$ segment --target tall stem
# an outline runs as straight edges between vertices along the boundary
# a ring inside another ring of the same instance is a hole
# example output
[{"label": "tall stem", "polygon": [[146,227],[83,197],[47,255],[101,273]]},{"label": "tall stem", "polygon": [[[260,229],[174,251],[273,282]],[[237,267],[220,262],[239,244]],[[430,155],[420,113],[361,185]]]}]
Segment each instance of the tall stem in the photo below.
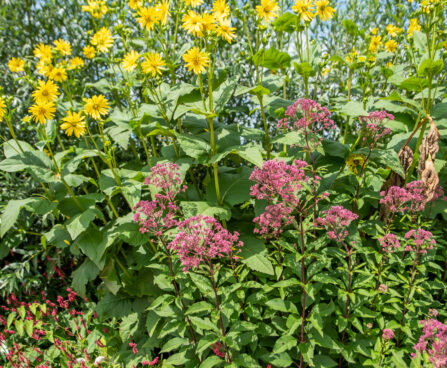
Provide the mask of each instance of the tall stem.
[{"label": "tall stem", "polygon": [[[300,228],[301,250],[301,276],[303,285],[302,290],[302,319],[301,330],[300,343],[304,345],[305,339],[305,333],[306,311],[306,280],[305,257],[305,243],[304,232],[302,212],[300,210]],[[300,363],[299,367],[302,368],[303,366],[303,355],[301,351],[300,356]]]},{"label": "tall stem", "polygon": [[[208,261],[210,276],[212,283],[216,304],[216,308],[218,312],[219,316],[221,332],[223,337],[227,336],[226,335],[225,330],[223,324],[222,314],[221,310],[217,291],[217,287],[214,278],[214,272],[213,265],[210,258]],[[229,349],[225,341],[224,340],[224,344],[228,363],[231,363],[231,358],[230,354]]]}]

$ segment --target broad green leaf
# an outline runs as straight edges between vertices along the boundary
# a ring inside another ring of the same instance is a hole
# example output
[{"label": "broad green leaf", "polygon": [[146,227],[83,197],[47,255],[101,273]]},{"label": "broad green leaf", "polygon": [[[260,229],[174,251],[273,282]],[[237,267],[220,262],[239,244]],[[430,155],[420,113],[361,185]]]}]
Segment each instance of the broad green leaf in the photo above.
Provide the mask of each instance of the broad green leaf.
[{"label": "broad green leaf", "polygon": [[241,249],[241,251],[238,255],[245,264],[252,270],[270,275],[274,275],[273,265],[270,261],[267,256],[267,250],[263,241],[253,236],[242,236],[241,239],[245,245]]},{"label": "broad green leaf", "polygon": [[200,301],[189,306],[185,313],[186,315],[191,314],[199,313],[207,311],[207,312],[213,310],[214,308],[211,304],[205,301]]},{"label": "broad green leaf", "polygon": [[293,313],[298,314],[298,311],[296,306],[289,301],[287,300],[283,300],[279,298],[274,298],[276,299],[267,300],[266,305],[274,310],[275,310],[286,313]]},{"label": "broad green leaf", "polygon": [[201,201],[195,202],[187,202],[185,201],[180,203],[180,205],[186,217],[191,217],[200,214],[208,216],[226,220],[230,220],[231,216],[231,211],[227,209],[218,206],[214,206],[205,202]]},{"label": "broad green leaf", "polygon": [[181,148],[187,155],[196,159],[200,161],[202,160],[206,160],[209,155],[211,148],[210,144],[203,139],[195,136],[183,134],[178,134],[177,139]]},{"label": "broad green leaf", "polygon": [[181,346],[189,344],[189,340],[186,338],[174,337],[164,344],[160,352],[160,353],[169,352],[176,350]]},{"label": "broad green leaf", "polygon": [[254,55],[253,61],[256,66],[262,66],[271,70],[275,71],[279,69],[283,70],[290,67],[291,59],[290,55],[288,53],[279,51],[274,47],[269,48],[271,49],[265,50],[261,50]]},{"label": "broad green leaf", "polygon": [[87,231],[83,232],[75,242],[74,244],[80,248],[84,254],[86,254],[93,263],[100,269],[104,266],[104,261],[101,259],[107,247],[109,242],[113,241],[113,239],[108,239],[104,231],[101,231],[95,228],[90,227]]},{"label": "broad green leaf", "polygon": [[226,361],[223,360],[223,359],[215,355],[212,355],[204,360],[200,365],[199,368],[213,368],[219,366]]},{"label": "broad green leaf", "polygon": [[284,335],[277,339],[273,348],[273,353],[277,353],[277,354],[288,351],[297,345],[298,341],[297,337],[292,336],[288,335]]},{"label": "broad green leaf", "polygon": [[349,116],[354,117],[367,116],[368,112],[364,109],[362,103],[357,101],[350,101],[340,108],[339,113]]},{"label": "broad green leaf", "polygon": [[97,214],[97,210],[90,208],[85,211],[76,215],[69,220],[66,224],[67,231],[68,231],[72,239],[76,239],[79,235],[87,229],[92,221],[96,218]]},{"label": "broad green leaf", "polygon": [[88,259],[85,259],[81,266],[78,267],[72,274],[72,287],[81,297],[85,297],[86,285],[89,281],[93,281],[98,275],[100,270],[93,262]]},{"label": "broad green leaf", "polygon": [[16,222],[22,208],[27,204],[37,199],[33,198],[28,198],[20,200],[10,200],[4,210],[1,216],[0,233],[0,237],[3,237],[6,233]]}]

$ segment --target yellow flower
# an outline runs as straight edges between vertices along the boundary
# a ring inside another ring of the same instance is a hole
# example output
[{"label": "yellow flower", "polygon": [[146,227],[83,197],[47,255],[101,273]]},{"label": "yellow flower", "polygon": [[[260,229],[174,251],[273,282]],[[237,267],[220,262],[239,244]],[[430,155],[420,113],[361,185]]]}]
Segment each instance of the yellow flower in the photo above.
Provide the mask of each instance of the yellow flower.
[{"label": "yellow flower", "polygon": [[212,14],[207,13],[203,13],[201,17],[201,24],[202,32],[200,32],[199,36],[201,37],[203,36],[203,32],[207,32],[216,31],[217,29],[215,22],[216,21],[214,15]]},{"label": "yellow flower", "polygon": [[421,29],[421,27],[419,23],[417,18],[413,18],[409,20],[411,21],[410,22],[408,32],[408,36],[411,37],[413,36],[414,31],[420,31]]},{"label": "yellow flower", "polygon": [[67,116],[62,119],[64,123],[61,126],[67,136],[71,136],[73,133],[78,138],[85,134],[86,130],[84,118],[80,113],[68,111]]},{"label": "yellow flower", "polygon": [[209,63],[209,57],[208,53],[201,51],[198,47],[194,47],[188,50],[183,56],[183,60],[184,60],[189,71],[193,71],[196,75],[204,72]]},{"label": "yellow flower", "polygon": [[28,123],[30,122],[32,118],[31,117],[30,115],[27,115],[23,117],[22,120],[23,122]]},{"label": "yellow flower", "polygon": [[91,59],[95,57],[96,51],[94,47],[89,45],[88,45],[83,48],[83,52],[84,56],[88,59]]},{"label": "yellow flower", "polygon": [[183,28],[188,32],[186,33],[191,33],[195,36],[202,35],[203,23],[202,16],[191,9],[188,13],[183,16],[182,21],[182,28]]},{"label": "yellow flower", "polygon": [[203,4],[203,0],[185,0],[185,4],[188,6],[190,6],[195,7],[200,5]]},{"label": "yellow flower", "polygon": [[162,25],[166,25],[167,24],[170,13],[170,11],[169,13],[170,2],[166,0],[162,0],[161,2],[157,4],[155,8],[158,13],[158,18],[160,22]]},{"label": "yellow flower", "polygon": [[392,53],[396,51],[398,45],[396,41],[394,40],[390,40],[385,43],[385,47],[388,52],[392,52]]},{"label": "yellow flower", "polygon": [[33,52],[34,52],[34,56],[42,60],[50,60],[52,57],[52,50],[51,45],[47,45],[40,43],[41,44],[37,45]]},{"label": "yellow flower", "polygon": [[96,46],[96,47],[100,52],[105,53],[112,47],[114,42],[111,31],[108,28],[104,27],[94,34],[90,41],[92,45]]},{"label": "yellow flower", "polygon": [[230,8],[226,2],[226,0],[215,0],[213,4],[212,12],[217,21],[221,21],[224,19],[228,18],[230,14]]},{"label": "yellow flower", "polygon": [[372,29],[371,32],[372,35],[376,35],[378,32],[378,28],[376,27]]},{"label": "yellow flower", "polygon": [[382,37],[380,36],[373,36],[370,43],[369,47],[369,51],[373,53],[377,52],[378,48],[381,46],[382,42]]},{"label": "yellow flower", "polygon": [[51,79],[57,82],[62,82],[66,80],[67,78],[66,70],[62,67],[53,67],[49,74],[49,79]]},{"label": "yellow flower", "polygon": [[143,5],[143,2],[140,0],[129,0],[128,3],[128,4],[130,8],[135,10],[139,8]]},{"label": "yellow flower", "polygon": [[95,95],[88,99],[84,98],[85,105],[84,108],[85,112],[93,118],[97,120],[101,118],[101,115],[106,115],[110,109],[108,101],[103,95]]},{"label": "yellow flower", "polygon": [[352,173],[358,174],[359,170],[359,168],[362,168],[364,164],[366,157],[365,155],[361,154],[353,154],[347,159],[346,164]]},{"label": "yellow flower", "polygon": [[366,61],[366,57],[362,55],[363,56],[359,56],[358,60],[360,61],[358,62],[365,62]]},{"label": "yellow flower", "polygon": [[388,33],[391,37],[395,37],[403,31],[402,28],[397,27],[391,24],[389,24],[386,28],[386,29]]},{"label": "yellow flower", "polygon": [[139,17],[137,19],[140,24],[142,28],[146,28],[149,31],[153,28],[158,21],[159,19],[159,15],[155,7],[148,7],[144,8],[139,8],[138,12]]},{"label": "yellow flower", "polygon": [[104,0],[87,0],[88,5],[83,5],[82,7],[82,11],[84,12],[88,12],[95,18],[100,19],[103,15],[107,14],[108,9]]},{"label": "yellow flower", "polygon": [[372,55],[369,57],[369,61],[372,63],[376,61],[376,57]]},{"label": "yellow flower", "polygon": [[231,20],[229,19],[224,19],[219,22],[219,24],[217,28],[217,34],[227,41],[227,42],[231,44],[232,40],[236,37],[235,32],[234,34],[235,28],[231,26]]},{"label": "yellow flower", "polygon": [[387,63],[386,66],[388,68],[389,68],[393,67],[393,63],[391,61]]},{"label": "yellow flower", "polygon": [[321,73],[323,77],[325,77],[329,74],[330,70],[328,67],[325,67],[322,71],[322,73]]},{"label": "yellow flower", "polygon": [[295,4],[296,5],[292,6],[292,10],[299,15],[300,15],[300,19],[309,22],[315,17],[314,11],[314,7],[313,0],[296,0]]},{"label": "yellow flower", "polygon": [[10,59],[10,60],[8,63],[8,68],[11,70],[9,71],[16,73],[25,71],[24,70],[25,62],[24,60],[19,58],[14,57]]},{"label": "yellow flower", "polygon": [[148,53],[144,58],[145,60],[141,65],[143,72],[147,74],[151,74],[154,78],[157,74],[161,75],[166,64],[159,53]]},{"label": "yellow flower", "polygon": [[123,69],[128,72],[132,71],[136,68],[138,59],[142,56],[137,52],[133,50],[132,51],[128,52],[124,57],[121,64]]},{"label": "yellow flower", "polygon": [[277,17],[277,13],[279,9],[279,6],[276,0],[261,0],[261,5],[256,6],[256,10],[258,14],[259,17],[265,19],[267,22]]},{"label": "yellow flower", "polygon": [[317,0],[316,3],[316,9],[317,13],[323,21],[330,20],[333,16],[335,9],[329,6],[329,0]]},{"label": "yellow flower", "polygon": [[82,68],[85,64],[83,59],[79,57],[75,57],[71,59],[70,58],[69,64],[69,68],[72,70],[78,69]]},{"label": "yellow flower", "polygon": [[32,114],[34,120],[39,123],[44,124],[46,120],[51,120],[54,116],[54,112],[57,110],[52,102],[48,102],[46,103],[37,103],[30,107],[28,112]]},{"label": "yellow flower", "polygon": [[53,42],[55,46],[56,50],[58,50],[63,55],[71,55],[72,50],[69,42],[62,39],[58,39],[60,40],[56,40]]},{"label": "yellow flower", "polygon": [[52,80],[48,80],[47,82],[40,80],[38,82],[39,86],[32,94],[33,97],[36,103],[48,103],[52,102],[57,99],[57,98],[59,94],[58,87]]},{"label": "yellow flower", "polygon": [[38,74],[48,77],[53,67],[47,60],[40,60],[36,65],[36,67]]},{"label": "yellow flower", "polygon": [[3,119],[6,113],[6,105],[4,100],[3,97],[0,96],[0,122],[4,120]]}]

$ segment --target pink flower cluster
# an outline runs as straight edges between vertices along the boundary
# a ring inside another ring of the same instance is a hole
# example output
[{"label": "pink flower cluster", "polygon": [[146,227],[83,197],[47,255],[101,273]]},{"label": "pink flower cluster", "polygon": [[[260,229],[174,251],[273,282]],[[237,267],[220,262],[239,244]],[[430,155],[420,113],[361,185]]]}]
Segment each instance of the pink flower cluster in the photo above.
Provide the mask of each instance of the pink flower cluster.
[{"label": "pink flower cluster", "polygon": [[278,122],[278,128],[289,129],[289,119],[293,119],[293,126],[296,130],[310,128],[311,131],[316,132],[323,130],[330,130],[335,129],[335,125],[334,121],[330,119],[330,111],[325,107],[323,107],[314,100],[302,98],[298,100],[293,104],[288,107],[285,113],[286,117]]},{"label": "pink flower cluster", "polygon": [[162,191],[166,197],[170,200],[174,199],[175,195],[182,191],[186,191],[186,186],[182,186],[182,179],[179,171],[179,167],[177,164],[169,162],[170,163],[159,163],[152,167],[151,170],[150,176],[145,179],[145,184],[154,186]]},{"label": "pink flower cluster", "polygon": [[[420,321],[420,324],[423,325],[423,332],[418,342],[414,347],[415,350],[421,353],[427,352],[430,362],[433,364],[434,368],[443,368],[447,367],[447,325],[435,319],[431,319]],[[414,352],[411,356],[415,357]]]},{"label": "pink flower cluster", "polygon": [[400,247],[400,243],[396,235],[392,234],[393,233],[389,233],[378,239],[379,242],[382,246],[383,251],[387,254]]},{"label": "pink flower cluster", "polygon": [[395,186],[390,187],[387,192],[383,191],[379,194],[384,198],[381,198],[380,203],[388,208],[393,213],[409,211],[410,213],[415,214],[424,210],[427,198],[425,195],[425,189],[422,181],[414,181],[409,183],[403,188]]},{"label": "pink flower cluster", "polygon": [[287,206],[283,203],[279,203],[267,206],[264,213],[257,217],[253,220],[261,229],[256,228],[253,232],[259,234],[265,238],[271,237],[277,238],[283,231],[284,227],[291,224],[294,220],[294,216],[292,216],[293,209]]},{"label": "pink flower cluster", "polygon": [[405,251],[413,251],[416,253],[426,254],[428,249],[433,249],[434,245],[436,245],[436,241],[433,237],[432,233],[423,229],[419,228],[418,230],[412,230],[408,231],[405,235],[405,239],[410,240],[405,247]]},{"label": "pink flower cluster", "polygon": [[151,175],[145,179],[145,184],[152,185],[161,191],[155,195],[153,201],[141,201],[132,209],[136,212],[133,217],[134,222],[140,223],[140,233],[149,233],[159,237],[167,230],[173,227],[177,226],[178,222],[175,218],[176,214],[179,210],[178,206],[173,202],[176,195],[181,191],[186,190],[186,186],[182,186],[182,181],[178,165],[173,163],[161,164],[160,163],[151,168]]},{"label": "pink flower cluster", "polygon": [[310,179],[305,174],[304,168],[309,165],[305,162],[300,160],[295,160],[292,165],[280,160],[270,160],[263,163],[261,170],[256,166],[249,179],[257,183],[251,187],[251,195],[259,199],[265,199],[270,202],[277,200],[281,201],[293,207],[298,206],[300,199],[300,193],[303,188],[303,184],[307,183]]},{"label": "pink flower cluster", "polygon": [[387,135],[391,134],[391,128],[385,127],[384,123],[388,120],[394,120],[394,116],[390,114],[385,111],[375,111],[368,114],[368,116],[361,117],[360,120],[366,123],[366,133],[363,139],[363,143],[368,143],[372,148],[377,146],[380,140]]},{"label": "pink flower cluster", "polygon": [[328,210],[323,212],[325,218],[318,217],[314,226],[322,226],[326,228],[329,238],[338,242],[343,242],[348,235],[347,227],[349,226],[352,221],[358,219],[358,215],[348,210],[341,206],[333,206]]},{"label": "pink flower cluster", "polygon": [[178,222],[175,217],[179,209],[173,202],[168,202],[164,201],[160,198],[158,198],[154,201],[141,201],[133,208],[136,212],[133,217],[134,222],[137,222],[140,226],[140,233],[149,233],[159,237],[166,231],[171,228],[177,226]]},{"label": "pink flower cluster", "polygon": [[384,329],[382,335],[382,336],[385,340],[389,340],[393,339],[395,335],[393,330],[389,329]]},{"label": "pink flower cluster", "polygon": [[213,218],[208,216],[198,215],[184,220],[178,224],[179,232],[174,239],[166,247],[178,253],[185,272],[192,268],[198,267],[201,262],[210,262],[212,258],[222,258],[226,256],[232,256],[237,259],[233,254],[238,252],[237,248],[243,247],[243,243],[239,239],[239,234],[236,232],[232,234]]}]

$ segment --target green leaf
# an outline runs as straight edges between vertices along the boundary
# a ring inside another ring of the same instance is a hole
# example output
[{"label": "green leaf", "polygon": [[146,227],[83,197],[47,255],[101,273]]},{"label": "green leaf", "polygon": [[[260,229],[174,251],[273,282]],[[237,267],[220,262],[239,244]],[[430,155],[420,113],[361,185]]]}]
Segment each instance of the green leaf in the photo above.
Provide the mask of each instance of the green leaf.
[{"label": "green leaf", "polygon": [[214,355],[207,358],[200,364],[199,368],[213,368],[218,366],[225,362],[224,361],[222,358],[221,358],[215,355]]},{"label": "green leaf", "polygon": [[214,308],[211,304],[205,301],[201,301],[193,304],[190,306],[188,308],[185,313],[186,315],[204,312],[213,310]]},{"label": "green leaf", "polygon": [[108,292],[101,298],[96,307],[96,310],[99,315],[106,317],[110,317],[121,318],[127,315],[131,312],[132,308],[132,299],[127,296],[121,295],[114,295]]},{"label": "green leaf", "polygon": [[308,62],[304,62],[302,63],[295,63],[293,64],[295,69],[298,74],[302,76],[305,80],[309,79],[309,77],[312,77],[316,75],[316,72]]},{"label": "green leaf", "polygon": [[85,259],[81,266],[76,269],[72,274],[73,279],[72,280],[72,287],[81,297],[85,297],[86,285],[89,281],[93,281],[97,277],[99,273],[99,269],[93,262],[88,259]]},{"label": "green leaf", "polygon": [[405,174],[401,163],[397,153],[394,150],[390,149],[388,150],[373,150],[372,155],[371,154],[372,159],[377,159],[380,163],[386,167],[388,167],[392,170],[398,174],[403,177],[405,177]]},{"label": "green leaf", "polygon": [[213,91],[214,111],[215,113],[219,113],[223,111],[225,106],[232,96],[235,91],[239,77],[238,76],[234,76],[225,80],[217,89]]},{"label": "green leaf", "polygon": [[218,332],[219,331],[216,325],[212,323],[209,319],[210,318],[200,318],[195,316],[191,316],[189,317],[193,325],[202,330],[206,330]]},{"label": "green leaf", "polygon": [[259,144],[250,144],[242,146],[235,146],[226,148],[225,151],[221,152],[211,158],[210,163],[218,162],[230,154],[236,154],[240,156],[240,157],[257,166],[260,167],[263,165],[262,148]]},{"label": "green leaf", "polygon": [[0,237],[3,237],[6,233],[16,222],[22,208],[27,204],[35,200],[34,198],[27,198],[20,200],[10,200],[4,210],[1,216],[0,233]]},{"label": "green leaf", "polygon": [[440,59],[439,59],[435,61],[431,59],[424,59],[419,66],[418,70],[418,74],[419,76],[423,76],[432,77],[442,72],[444,67],[444,62]]},{"label": "green leaf", "polygon": [[296,131],[292,131],[281,135],[275,138],[272,142],[273,143],[283,144],[290,145],[296,145],[300,147],[302,147],[306,146],[305,136],[301,133]]},{"label": "green leaf", "polygon": [[277,339],[273,348],[273,353],[277,354],[288,351],[289,350],[296,346],[298,342],[298,338],[288,335],[284,335]]},{"label": "green leaf", "polygon": [[229,220],[231,219],[231,211],[227,209],[209,204],[206,202],[201,201],[195,202],[188,202],[184,201],[179,203],[186,217],[190,217],[195,216],[199,214],[212,217],[216,217],[220,219]]},{"label": "green leaf", "polygon": [[262,66],[269,69],[273,71],[280,69],[283,70],[290,67],[291,59],[290,55],[287,53],[278,51],[274,46],[266,51],[264,49],[257,52],[253,57],[253,61],[256,66]]},{"label": "green leaf", "polygon": [[177,349],[182,346],[185,345],[189,344],[189,340],[187,338],[173,337],[175,338],[171,338],[168,342],[164,344],[160,352],[160,353],[169,352],[170,352]]},{"label": "green leaf", "polygon": [[129,339],[136,331],[138,327],[139,319],[139,314],[137,313],[131,313],[131,314],[124,316],[120,324],[119,330],[119,334],[122,340],[125,341]]},{"label": "green leaf", "polygon": [[92,221],[96,218],[97,214],[96,209],[90,208],[85,211],[76,215],[69,220],[66,224],[67,231],[68,231],[72,239],[76,239],[79,235],[87,229]]},{"label": "green leaf", "polygon": [[338,363],[329,356],[327,355],[315,355],[313,359],[313,361],[315,365],[316,368],[327,368],[334,367],[338,365]]},{"label": "green leaf", "polygon": [[32,320],[26,320],[25,323],[25,330],[28,336],[31,337],[32,337],[34,328],[34,321]]},{"label": "green leaf", "polygon": [[90,227],[87,231],[83,232],[75,242],[74,244],[80,248],[84,254],[86,254],[93,263],[101,270],[104,265],[104,261],[101,259],[106,249],[109,241],[110,243],[114,239],[108,239],[104,232],[92,227]]},{"label": "green leaf", "polygon": [[211,150],[210,144],[203,139],[195,136],[183,134],[177,134],[177,139],[181,148],[187,155],[200,161],[205,161],[208,157]]},{"label": "green leaf", "polygon": [[298,311],[296,306],[289,301],[287,300],[283,300],[279,298],[275,298],[270,300],[266,302],[266,305],[272,309],[275,310],[286,313],[293,313],[298,314]]},{"label": "green leaf", "polygon": [[241,252],[237,255],[241,257],[243,263],[244,263],[252,270],[270,275],[274,275],[273,265],[267,257],[267,250],[263,241],[253,236],[242,236],[240,239],[243,241],[244,245],[241,249]]},{"label": "green leaf", "polygon": [[339,113],[349,116],[353,117],[366,116],[368,115],[368,113],[363,107],[362,103],[357,101],[348,101],[339,111]]},{"label": "green leaf", "polygon": [[278,32],[282,32],[293,33],[296,29],[296,23],[298,19],[298,16],[289,12],[286,12],[274,20],[271,24],[274,29]]}]

